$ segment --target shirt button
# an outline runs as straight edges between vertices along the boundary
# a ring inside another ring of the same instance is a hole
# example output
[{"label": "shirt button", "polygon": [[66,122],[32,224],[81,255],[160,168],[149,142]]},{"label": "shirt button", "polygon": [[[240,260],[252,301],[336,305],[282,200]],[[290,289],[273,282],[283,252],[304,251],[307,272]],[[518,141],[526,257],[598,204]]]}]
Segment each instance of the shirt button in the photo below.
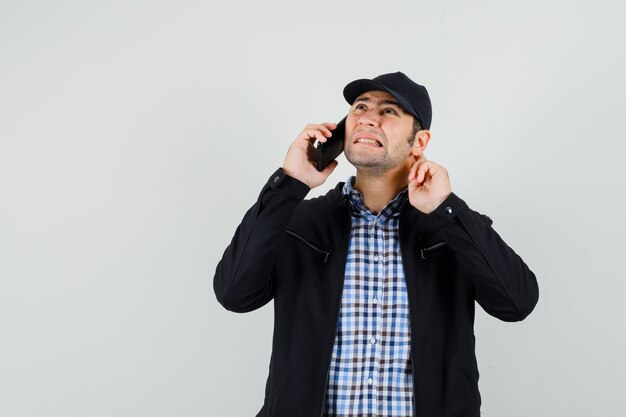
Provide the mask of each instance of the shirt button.
[{"label": "shirt button", "polygon": [[376,338],[374,337],[372,337],[370,341],[372,343],[370,344],[375,344],[376,342]]},{"label": "shirt button", "polygon": [[375,261],[373,262],[378,262],[379,260],[379,259],[378,255],[375,255],[373,259]]},{"label": "shirt button", "polygon": [[278,176],[276,176],[273,181],[274,183],[278,183],[280,179],[280,177]]},{"label": "shirt button", "polygon": [[448,206],[448,207],[445,208],[445,212],[448,214],[452,214],[453,212],[452,208]]},{"label": "shirt button", "polygon": [[373,383],[373,379],[371,378],[370,377],[367,381],[369,385],[372,385]]},{"label": "shirt button", "polygon": [[378,304],[378,300],[375,296],[372,301],[374,305],[375,304]]}]

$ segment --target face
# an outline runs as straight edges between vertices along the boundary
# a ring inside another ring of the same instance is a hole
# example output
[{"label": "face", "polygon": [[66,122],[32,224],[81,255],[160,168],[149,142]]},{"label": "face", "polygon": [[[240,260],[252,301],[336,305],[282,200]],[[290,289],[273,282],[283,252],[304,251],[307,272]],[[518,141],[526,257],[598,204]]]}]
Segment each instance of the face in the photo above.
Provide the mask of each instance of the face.
[{"label": "face", "polygon": [[411,152],[413,135],[413,116],[402,109],[392,95],[386,92],[378,91],[370,91],[361,95],[354,101],[347,118],[344,150],[347,160],[358,169],[362,169],[376,175],[381,175],[406,163],[412,159]]}]

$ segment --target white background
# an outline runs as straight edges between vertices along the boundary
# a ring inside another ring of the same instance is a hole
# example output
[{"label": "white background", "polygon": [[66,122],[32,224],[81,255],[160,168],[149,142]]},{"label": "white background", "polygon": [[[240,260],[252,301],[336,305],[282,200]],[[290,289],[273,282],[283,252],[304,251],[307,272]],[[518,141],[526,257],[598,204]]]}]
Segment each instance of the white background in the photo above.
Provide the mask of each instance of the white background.
[{"label": "white background", "polygon": [[[495,228],[535,271],[540,282],[540,303],[526,322],[503,324],[478,309],[476,329],[484,417],[622,416],[626,407],[626,315],[624,311],[624,131],[626,54],[625,5],[619,1],[299,1],[0,1],[0,417],[254,416],[261,406],[268,369],[272,331],[272,304],[245,316],[227,312],[215,300],[211,284],[215,267],[243,214],[255,200],[263,183],[282,162],[289,144],[306,123],[338,120],[348,110],[340,92],[350,80],[400,70],[428,88],[433,102],[432,140],[426,156],[449,169],[454,190],[473,208],[492,217]],[[342,156],[337,170],[313,197],[354,172]]]}]

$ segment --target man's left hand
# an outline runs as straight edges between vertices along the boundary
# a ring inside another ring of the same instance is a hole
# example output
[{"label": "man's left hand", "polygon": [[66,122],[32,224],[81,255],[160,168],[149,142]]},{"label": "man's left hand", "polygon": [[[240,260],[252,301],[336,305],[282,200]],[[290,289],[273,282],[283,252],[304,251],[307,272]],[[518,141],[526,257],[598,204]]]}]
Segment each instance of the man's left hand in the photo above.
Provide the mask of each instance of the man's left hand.
[{"label": "man's left hand", "polygon": [[409,200],[411,205],[423,213],[428,214],[436,209],[451,193],[451,186],[447,170],[443,167],[427,159],[421,154],[414,162],[409,173],[409,182],[408,186]]}]

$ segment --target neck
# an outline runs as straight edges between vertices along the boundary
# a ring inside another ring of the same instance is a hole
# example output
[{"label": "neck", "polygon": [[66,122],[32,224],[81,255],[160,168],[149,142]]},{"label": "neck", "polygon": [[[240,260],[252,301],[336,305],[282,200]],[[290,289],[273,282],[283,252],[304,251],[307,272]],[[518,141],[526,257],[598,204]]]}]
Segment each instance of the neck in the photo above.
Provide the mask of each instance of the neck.
[{"label": "neck", "polygon": [[365,206],[374,213],[377,214],[401,191],[408,186],[408,176],[411,165],[403,165],[399,167],[382,174],[369,172],[364,169],[357,169],[356,180],[354,186],[356,190],[360,191],[363,196]]}]

